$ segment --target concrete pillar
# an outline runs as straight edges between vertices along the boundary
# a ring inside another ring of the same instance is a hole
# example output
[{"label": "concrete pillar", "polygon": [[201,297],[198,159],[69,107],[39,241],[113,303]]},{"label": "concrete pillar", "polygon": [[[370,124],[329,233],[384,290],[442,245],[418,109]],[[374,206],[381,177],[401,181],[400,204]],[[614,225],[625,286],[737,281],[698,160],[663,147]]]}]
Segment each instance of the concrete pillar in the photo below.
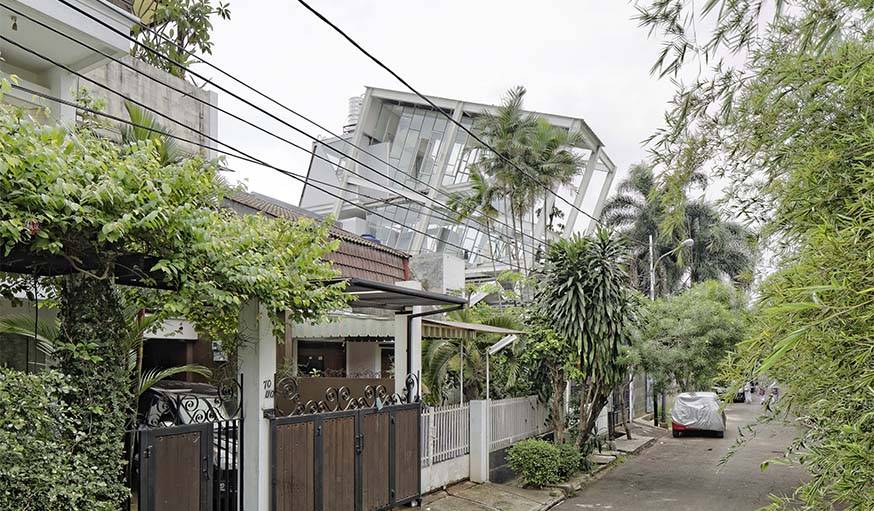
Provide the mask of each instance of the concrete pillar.
[{"label": "concrete pillar", "polygon": [[[53,96],[68,101],[74,102],[75,98],[76,90],[78,86],[78,77],[61,68],[53,68],[46,72],[50,91]],[[55,118],[62,124],[73,124],[76,120],[76,108],[56,102],[50,102],[50,107]]]},{"label": "concrete pillar", "polygon": [[[421,347],[422,335],[421,318],[413,319],[409,333],[408,331],[407,320],[409,313],[395,315],[394,367],[395,392],[402,393],[405,387],[405,382],[407,374],[411,373],[416,375],[421,385]],[[420,290],[422,289],[421,283],[417,281],[400,281],[394,285]],[[409,344],[412,349],[412,367],[408,369],[407,362],[408,333],[409,337]],[[414,306],[411,312],[418,313],[423,311],[422,306]],[[413,392],[420,391],[414,387]]]},{"label": "concrete pillar", "polygon": [[240,325],[242,337],[246,340],[238,351],[240,370],[243,374],[244,381],[243,392],[243,439],[245,450],[243,469],[243,479],[245,487],[244,508],[248,510],[267,510],[269,505],[270,486],[269,465],[270,458],[269,431],[270,421],[264,417],[264,411],[274,409],[274,375],[276,371],[276,350],[277,340],[272,333],[272,325],[268,317],[266,309],[255,300],[251,300],[243,306]]},{"label": "concrete pillar", "polygon": [[490,426],[489,400],[471,400],[470,405],[470,481],[480,483],[489,481]]}]

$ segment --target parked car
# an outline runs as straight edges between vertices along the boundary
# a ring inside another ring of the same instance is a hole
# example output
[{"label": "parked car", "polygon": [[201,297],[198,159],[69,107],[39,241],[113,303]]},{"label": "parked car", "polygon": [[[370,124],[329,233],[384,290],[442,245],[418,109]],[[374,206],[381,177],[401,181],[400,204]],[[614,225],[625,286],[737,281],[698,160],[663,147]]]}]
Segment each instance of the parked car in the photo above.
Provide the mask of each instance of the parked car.
[{"label": "parked car", "polygon": [[715,392],[688,392],[677,395],[671,412],[672,426],[672,433],[675,438],[686,432],[709,432],[720,438],[724,436],[726,421],[725,415],[720,406],[719,398]]},{"label": "parked car", "polygon": [[[719,399],[723,399],[726,394],[729,390],[728,388],[720,385],[715,385],[710,389],[715,393],[716,393]],[[745,402],[745,397],[743,388],[740,388],[732,397],[732,401],[735,403],[740,403]]]}]

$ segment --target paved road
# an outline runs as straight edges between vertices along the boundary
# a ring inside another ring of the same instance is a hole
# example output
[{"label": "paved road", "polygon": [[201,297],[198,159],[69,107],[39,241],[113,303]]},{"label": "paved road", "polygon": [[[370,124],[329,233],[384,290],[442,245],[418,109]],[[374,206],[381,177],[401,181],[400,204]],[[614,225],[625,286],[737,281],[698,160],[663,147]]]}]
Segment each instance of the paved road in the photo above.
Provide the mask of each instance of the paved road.
[{"label": "paved road", "polygon": [[751,511],[769,503],[768,495],[789,495],[803,478],[803,470],[796,466],[772,465],[763,473],[758,466],[763,461],[778,456],[794,436],[790,427],[776,424],[758,427],[755,439],[749,441],[721,468],[718,463],[736,439],[738,426],[753,423],[761,408],[757,405],[734,404],[726,412],[728,429],[724,439],[708,437],[662,437],[651,447],[638,456],[632,457],[584,489],[576,496],[553,509],[557,511],[603,510],[624,511],[650,510],[693,511]]}]

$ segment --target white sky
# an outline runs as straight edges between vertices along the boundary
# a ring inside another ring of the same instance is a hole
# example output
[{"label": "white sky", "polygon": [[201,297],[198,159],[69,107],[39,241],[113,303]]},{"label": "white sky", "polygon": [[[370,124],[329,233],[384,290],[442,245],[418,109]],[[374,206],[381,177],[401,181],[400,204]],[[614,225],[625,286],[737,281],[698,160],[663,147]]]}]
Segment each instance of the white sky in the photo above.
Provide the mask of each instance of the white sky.
[{"label": "white sky", "polygon": [[[582,117],[605,143],[605,148],[619,170],[614,189],[629,167],[646,156],[641,141],[661,125],[664,108],[673,88],[668,80],[657,80],[648,74],[660,45],[631,19],[635,12],[631,2],[617,0],[507,1],[393,0],[344,2],[313,0],[311,4],[425,94],[486,103],[498,103],[507,89],[520,83],[528,89],[525,106],[531,110]],[[346,118],[348,97],[361,94],[367,85],[403,90],[403,86],[361,54],[328,27],[293,0],[231,0],[231,21],[215,21],[213,63],[338,133]],[[219,137],[276,166],[304,175],[310,156],[223,115],[219,119]],[[247,181],[249,188],[296,204],[302,185],[272,171],[231,161],[228,166],[240,170],[235,177]],[[220,105],[309,148],[311,142],[220,93]],[[306,124],[272,105],[267,109],[303,128]],[[214,71],[201,67],[203,73],[229,88],[228,82]],[[315,136],[317,129],[306,127]]]}]

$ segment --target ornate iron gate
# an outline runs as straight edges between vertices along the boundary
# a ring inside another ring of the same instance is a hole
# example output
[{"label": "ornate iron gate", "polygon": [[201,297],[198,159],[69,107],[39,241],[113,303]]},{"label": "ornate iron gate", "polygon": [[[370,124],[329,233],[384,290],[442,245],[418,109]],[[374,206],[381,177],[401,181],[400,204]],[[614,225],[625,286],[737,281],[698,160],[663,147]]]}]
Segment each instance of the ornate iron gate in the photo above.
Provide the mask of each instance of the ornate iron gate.
[{"label": "ornate iron gate", "polygon": [[[384,387],[366,388],[364,397],[352,398],[346,388],[328,389],[325,400],[297,405],[289,416],[274,418],[271,422],[271,448],[272,510],[277,511],[368,511],[388,509],[420,498],[420,448],[421,404],[411,397],[413,384],[408,378],[408,388],[402,395],[388,395]],[[284,379],[277,387],[280,392],[295,393],[296,382]]]},{"label": "ornate iron gate", "polygon": [[183,382],[164,382],[141,404],[139,429],[132,434],[133,464],[131,474],[132,492],[138,502],[140,511],[237,511],[242,509],[243,488],[242,481],[243,452],[242,439],[242,380],[218,388],[203,384],[187,384]]}]

